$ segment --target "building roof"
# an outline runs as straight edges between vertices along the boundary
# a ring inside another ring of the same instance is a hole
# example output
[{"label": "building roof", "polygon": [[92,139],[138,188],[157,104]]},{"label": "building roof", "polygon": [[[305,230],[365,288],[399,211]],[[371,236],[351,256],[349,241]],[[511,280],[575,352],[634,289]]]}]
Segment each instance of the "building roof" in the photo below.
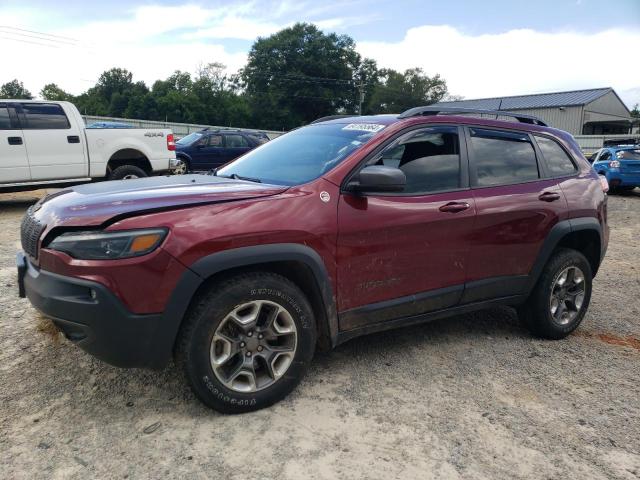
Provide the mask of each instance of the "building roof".
[{"label": "building roof", "polygon": [[614,90],[611,87],[603,88],[562,92],[547,93],[527,95],[453,101],[438,102],[434,106],[443,106],[473,108],[493,110],[509,110],[558,107],[569,106],[579,106],[587,104]]}]

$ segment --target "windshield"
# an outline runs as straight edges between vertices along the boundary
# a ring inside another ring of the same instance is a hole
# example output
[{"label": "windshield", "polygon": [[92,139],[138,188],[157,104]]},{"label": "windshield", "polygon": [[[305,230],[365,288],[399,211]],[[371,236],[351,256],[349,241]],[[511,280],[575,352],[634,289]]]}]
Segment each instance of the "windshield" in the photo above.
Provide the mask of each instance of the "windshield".
[{"label": "windshield", "polygon": [[176,144],[183,145],[188,145],[196,141],[202,137],[204,135],[200,134],[202,133],[194,132],[182,138],[176,142]]},{"label": "windshield", "polygon": [[383,124],[348,124],[311,125],[283,135],[251,151],[237,160],[218,170],[217,176],[234,176],[254,179],[265,183],[290,186],[306,183],[317,178],[337,165],[349,155],[368,141],[379,131],[383,129]]}]

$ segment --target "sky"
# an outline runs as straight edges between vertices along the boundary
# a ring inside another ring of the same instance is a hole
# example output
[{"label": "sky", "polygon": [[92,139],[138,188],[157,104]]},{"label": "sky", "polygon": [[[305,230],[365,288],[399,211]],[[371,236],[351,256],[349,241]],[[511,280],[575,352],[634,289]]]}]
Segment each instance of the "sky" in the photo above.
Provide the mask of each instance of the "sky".
[{"label": "sky", "polygon": [[242,67],[253,42],[259,36],[267,36],[298,21],[313,23],[325,31],[348,35],[355,39],[360,54],[377,60],[378,66],[402,70],[419,66],[429,75],[440,74],[447,82],[450,93],[470,99],[612,86],[629,107],[640,102],[640,0],[347,0],[214,1],[180,0],[110,0],[97,2],[73,0],[0,0],[0,49],[3,59],[0,75],[0,84],[18,77],[36,95],[46,83],[54,82],[67,91],[78,94],[93,86],[101,72],[113,67],[124,67],[150,86],[157,79],[164,79],[176,70],[195,72],[200,64],[222,62],[231,73]]}]

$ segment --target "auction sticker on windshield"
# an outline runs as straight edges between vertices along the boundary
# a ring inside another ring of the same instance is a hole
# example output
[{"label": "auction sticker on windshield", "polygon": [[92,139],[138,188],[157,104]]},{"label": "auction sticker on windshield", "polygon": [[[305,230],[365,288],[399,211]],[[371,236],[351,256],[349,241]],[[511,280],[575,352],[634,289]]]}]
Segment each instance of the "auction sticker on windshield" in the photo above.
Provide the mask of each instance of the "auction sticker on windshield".
[{"label": "auction sticker on windshield", "polygon": [[354,123],[345,126],[342,130],[353,130],[370,132],[374,133],[379,131],[386,127],[385,125],[375,124],[364,123],[360,124]]}]

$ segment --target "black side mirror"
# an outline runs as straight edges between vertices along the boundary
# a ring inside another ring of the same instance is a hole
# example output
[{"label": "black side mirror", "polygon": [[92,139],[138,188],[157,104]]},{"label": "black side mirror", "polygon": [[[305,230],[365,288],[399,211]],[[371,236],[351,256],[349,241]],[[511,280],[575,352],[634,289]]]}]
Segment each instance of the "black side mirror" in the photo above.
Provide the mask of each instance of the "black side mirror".
[{"label": "black side mirror", "polygon": [[351,180],[347,185],[347,190],[360,193],[393,192],[399,192],[403,191],[406,185],[406,177],[403,171],[397,168],[385,166],[371,165],[364,168],[355,176]]}]

